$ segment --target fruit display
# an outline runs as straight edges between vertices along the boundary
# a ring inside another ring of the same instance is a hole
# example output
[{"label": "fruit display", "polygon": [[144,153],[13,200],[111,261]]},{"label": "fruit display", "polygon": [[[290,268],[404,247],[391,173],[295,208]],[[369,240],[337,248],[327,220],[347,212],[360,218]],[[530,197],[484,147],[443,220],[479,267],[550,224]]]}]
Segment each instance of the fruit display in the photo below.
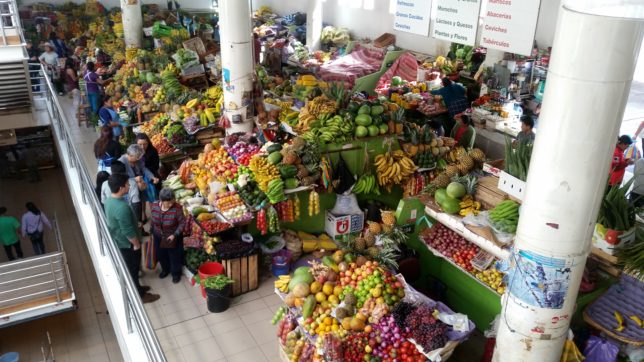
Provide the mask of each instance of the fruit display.
[{"label": "fruit display", "polygon": [[[274,164],[270,163],[266,158],[259,155],[256,155],[252,157],[248,166],[253,173],[254,179],[257,183],[260,189],[261,190],[266,193],[268,191],[270,182],[275,179],[279,179],[280,175],[278,168]],[[277,184],[273,184],[274,188]]]},{"label": "fruit display", "polygon": [[224,222],[213,219],[209,219],[199,223],[203,230],[209,235],[214,235],[218,233],[229,229],[233,227],[233,225],[227,222]]},{"label": "fruit display", "polygon": [[321,144],[336,143],[340,143],[340,144],[353,139],[354,128],[353,123],[349,118],[338,115],[331,116],[325,112],[314,121],[308,124],[309,130],[302,134],[302,138],[309,142],[313,142]]},{"label": "fruit display", "polygon": [[353,193],[358,194],[368,194],[373,193],[380,196],[380,191],[376,181],[376,177],[372,174],[362,174],[358,179],[353,188]]},{"label": "fruit display", "polygon": [[422,238],[426,244],[467,271],[470,272],[474,270],[470,262],[475,257],[479,250],[479,248],[440,223],[434,226],[431,231]]},{"label": "fruit display", "polygon": [[414,173],[416,168],[415,164],[410,158],[406,156],[404,152],[400,150],[394,150],[396,151],[387,152],[376,156],[375,161],[378,183],[379,185],[385,187],[389,192],[394,184],[400,184]]},{"label": "fruit display", "polygon": [[313,216],[319,214],[320,212],[319,198],[319,194],[314,190],[312,190],[309,195],[308,206],[308,214],[309,216]]},{"label": "fruit display", "polygon": [[260,208],[268,201],[266,195],[259,189],[258,185],[254,180],[249,180],[241,186],[238,180],[237,186],[238,184],[237,190],[240,196],[249,207],[253,208]]},{"label": "fruit display", "polygon": [[499,271],[495,268],[491,268],[480,272],[477,272],[474,274],[476,278],[489,286],[500,294],[504,294],[506,287],[503,283],[504,274]]},{"label": "fruit display", "polygon": [[488,217],[493,226],[500,231],[510,233],[515,233],[518,224],[519,214],[519,204],[511,200],[505,200],[498,204],[494,209],[490,210]]},{"label": "fruit display", "polygon": [[252,214],[242,200],[239,194],[235,191],[229,191],[218,195],[217,196],[215,202],[216,207],[227,220],[234,224],[247,221],[252,218]]}]

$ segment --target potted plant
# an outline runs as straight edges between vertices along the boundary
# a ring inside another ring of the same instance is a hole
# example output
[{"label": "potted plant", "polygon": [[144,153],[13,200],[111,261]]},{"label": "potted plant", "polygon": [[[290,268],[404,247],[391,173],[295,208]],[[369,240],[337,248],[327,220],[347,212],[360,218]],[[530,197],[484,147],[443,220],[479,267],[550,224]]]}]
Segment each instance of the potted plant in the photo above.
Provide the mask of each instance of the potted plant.
[{"label": "potted plant", "polygon": [[621,186],[617,185],[609,187],[604,197],[600,206],[598,218],[593,238],[596,246],[612,255],[613,253],[613,248],[623,242],[629,242],[633,240],[635,235],[635,205],[628,200],[628,192],[633,182],[633,178]]},{"label": "potted plant", "polygon": [[230,304],[230,300],[229,296],[231,291],[231,284],[235,281],[223,274],[220,274],[215,276],[211,276],[199,281],[205,289],[207,297],[207,306],[209,311],[215,313],[223,312],[229,308]]}]

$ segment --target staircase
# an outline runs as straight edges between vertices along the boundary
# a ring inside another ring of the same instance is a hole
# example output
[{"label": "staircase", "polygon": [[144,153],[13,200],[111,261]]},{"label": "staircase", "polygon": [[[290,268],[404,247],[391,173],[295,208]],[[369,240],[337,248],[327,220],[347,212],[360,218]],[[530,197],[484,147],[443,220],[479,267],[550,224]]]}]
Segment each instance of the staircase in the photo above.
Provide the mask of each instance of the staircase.
[{"label": "staircase", "polygon": [[31,83],[27,71],[27,64],[25,60],[14,60],[2,59],[0,62],[0,114],[14,113],[17,111],[28,111],[31,106]]},{"label": "staircase", "polygon": [[31,84],[24,38],[22,31],[16,3],[16,0],[0,0],[0,115],[27,112],[31,106]]}]

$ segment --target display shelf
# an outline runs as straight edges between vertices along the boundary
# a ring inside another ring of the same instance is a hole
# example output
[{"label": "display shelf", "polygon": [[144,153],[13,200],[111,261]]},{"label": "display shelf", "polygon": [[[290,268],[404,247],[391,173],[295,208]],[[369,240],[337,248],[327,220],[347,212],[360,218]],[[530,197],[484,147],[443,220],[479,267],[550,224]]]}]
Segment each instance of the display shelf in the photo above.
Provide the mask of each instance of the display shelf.
[{"label": "display shelf", "polygon": [[454,266],[462,272],[469,276],[473,279],[479,284],[485,287],[492,292],[500,296],[500,294],[494,289],[493,288],[482,281],[478,279],[473,275],[454,262],[454,261],[444,255],[437,250],[435,249],[423,242],[423,243],[428,250],[432,252],[435,256],[439,257],[445,260],[449,263]]},{"label": "display shelf", "polygon": [[461,218],[444,213],[436,211],[430,207],[426,206],[425,211],[428,215],[469,241],[475,244],[484,250],[492,254],[496,257],[503,260],[509,259],[510,254],[509,250],[500,247],[494,242],[468,229],[462,221]]}]

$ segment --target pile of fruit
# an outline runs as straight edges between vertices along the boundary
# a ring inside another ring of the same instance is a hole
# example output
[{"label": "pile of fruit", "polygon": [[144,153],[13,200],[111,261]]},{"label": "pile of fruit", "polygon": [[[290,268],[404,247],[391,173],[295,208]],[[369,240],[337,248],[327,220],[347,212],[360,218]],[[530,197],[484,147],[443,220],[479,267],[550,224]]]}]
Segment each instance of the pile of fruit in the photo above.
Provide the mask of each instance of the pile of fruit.
[{"label": "pile of fruit", "polygon": [[434,193],[434,198],[436,202],[441,208],[445,212],[449,214],[455,214],[460,213],[464,216],[472,212],[477,213],[481,206],[479,202],[473,201],[473,194],[475,193],[478,180],[475,176],[471,176],[460,177],[457,176],[453,177],[453,181],[448,184],[446,188],[439,188]]},{"label": "pile of fruit", "polygon": [[[247,204],[253,208],[258,208],[267,202],[267,198],[265,194],[260,190],[257,184],[254,180],[252,180],[245,183],[243,187],[238,187],[238,192],[241,197]],[[239,180],[238,183],[239,186]]]},{"label": "pile of fruit", "polygon": [[504,294],[506,287],[503,282],[504,274],[497,270],[496,268],[492,267],[492,268],[479,272],[477,272],[474,274],[476,278],[489,286],[500,294]]},{"label": "pile of fruit", "polygon": [[416,166],[410,158],[406,156],[404,152],[400,150],[394,150],[396,151],[387,152],[376,156],[375,161],[378,183],[390,192],[393,185],[401,184],[402,182],[408,180],[406,179],[415,173]]},{"label": "pile of fruit", "polygon": [[215,201],[215,204],[224,217],[229,221],[234,224],[250,220],[253,216],[242,200],[239,194],[235,191],[229,191],[218,195]]},{"label": "pile of fruit", "polygon": [[205,220],[200,222],[199,224],[207,235],[214,235],[218,233],[229,229],[233,227],[233,225],[229,223],[219,221],[215,219],[211,219],[209,220]]},{"label": "pile of fruit", "polygon": [[429,232],[423,236],[423,240],[427,245],[441,254],[445,257],[451,260],[469,272],[473,272],[474,270],[470,262],[476,255],[480,249],[477,246],[471,243],[464,238],[442,224],[436,223]]}]

